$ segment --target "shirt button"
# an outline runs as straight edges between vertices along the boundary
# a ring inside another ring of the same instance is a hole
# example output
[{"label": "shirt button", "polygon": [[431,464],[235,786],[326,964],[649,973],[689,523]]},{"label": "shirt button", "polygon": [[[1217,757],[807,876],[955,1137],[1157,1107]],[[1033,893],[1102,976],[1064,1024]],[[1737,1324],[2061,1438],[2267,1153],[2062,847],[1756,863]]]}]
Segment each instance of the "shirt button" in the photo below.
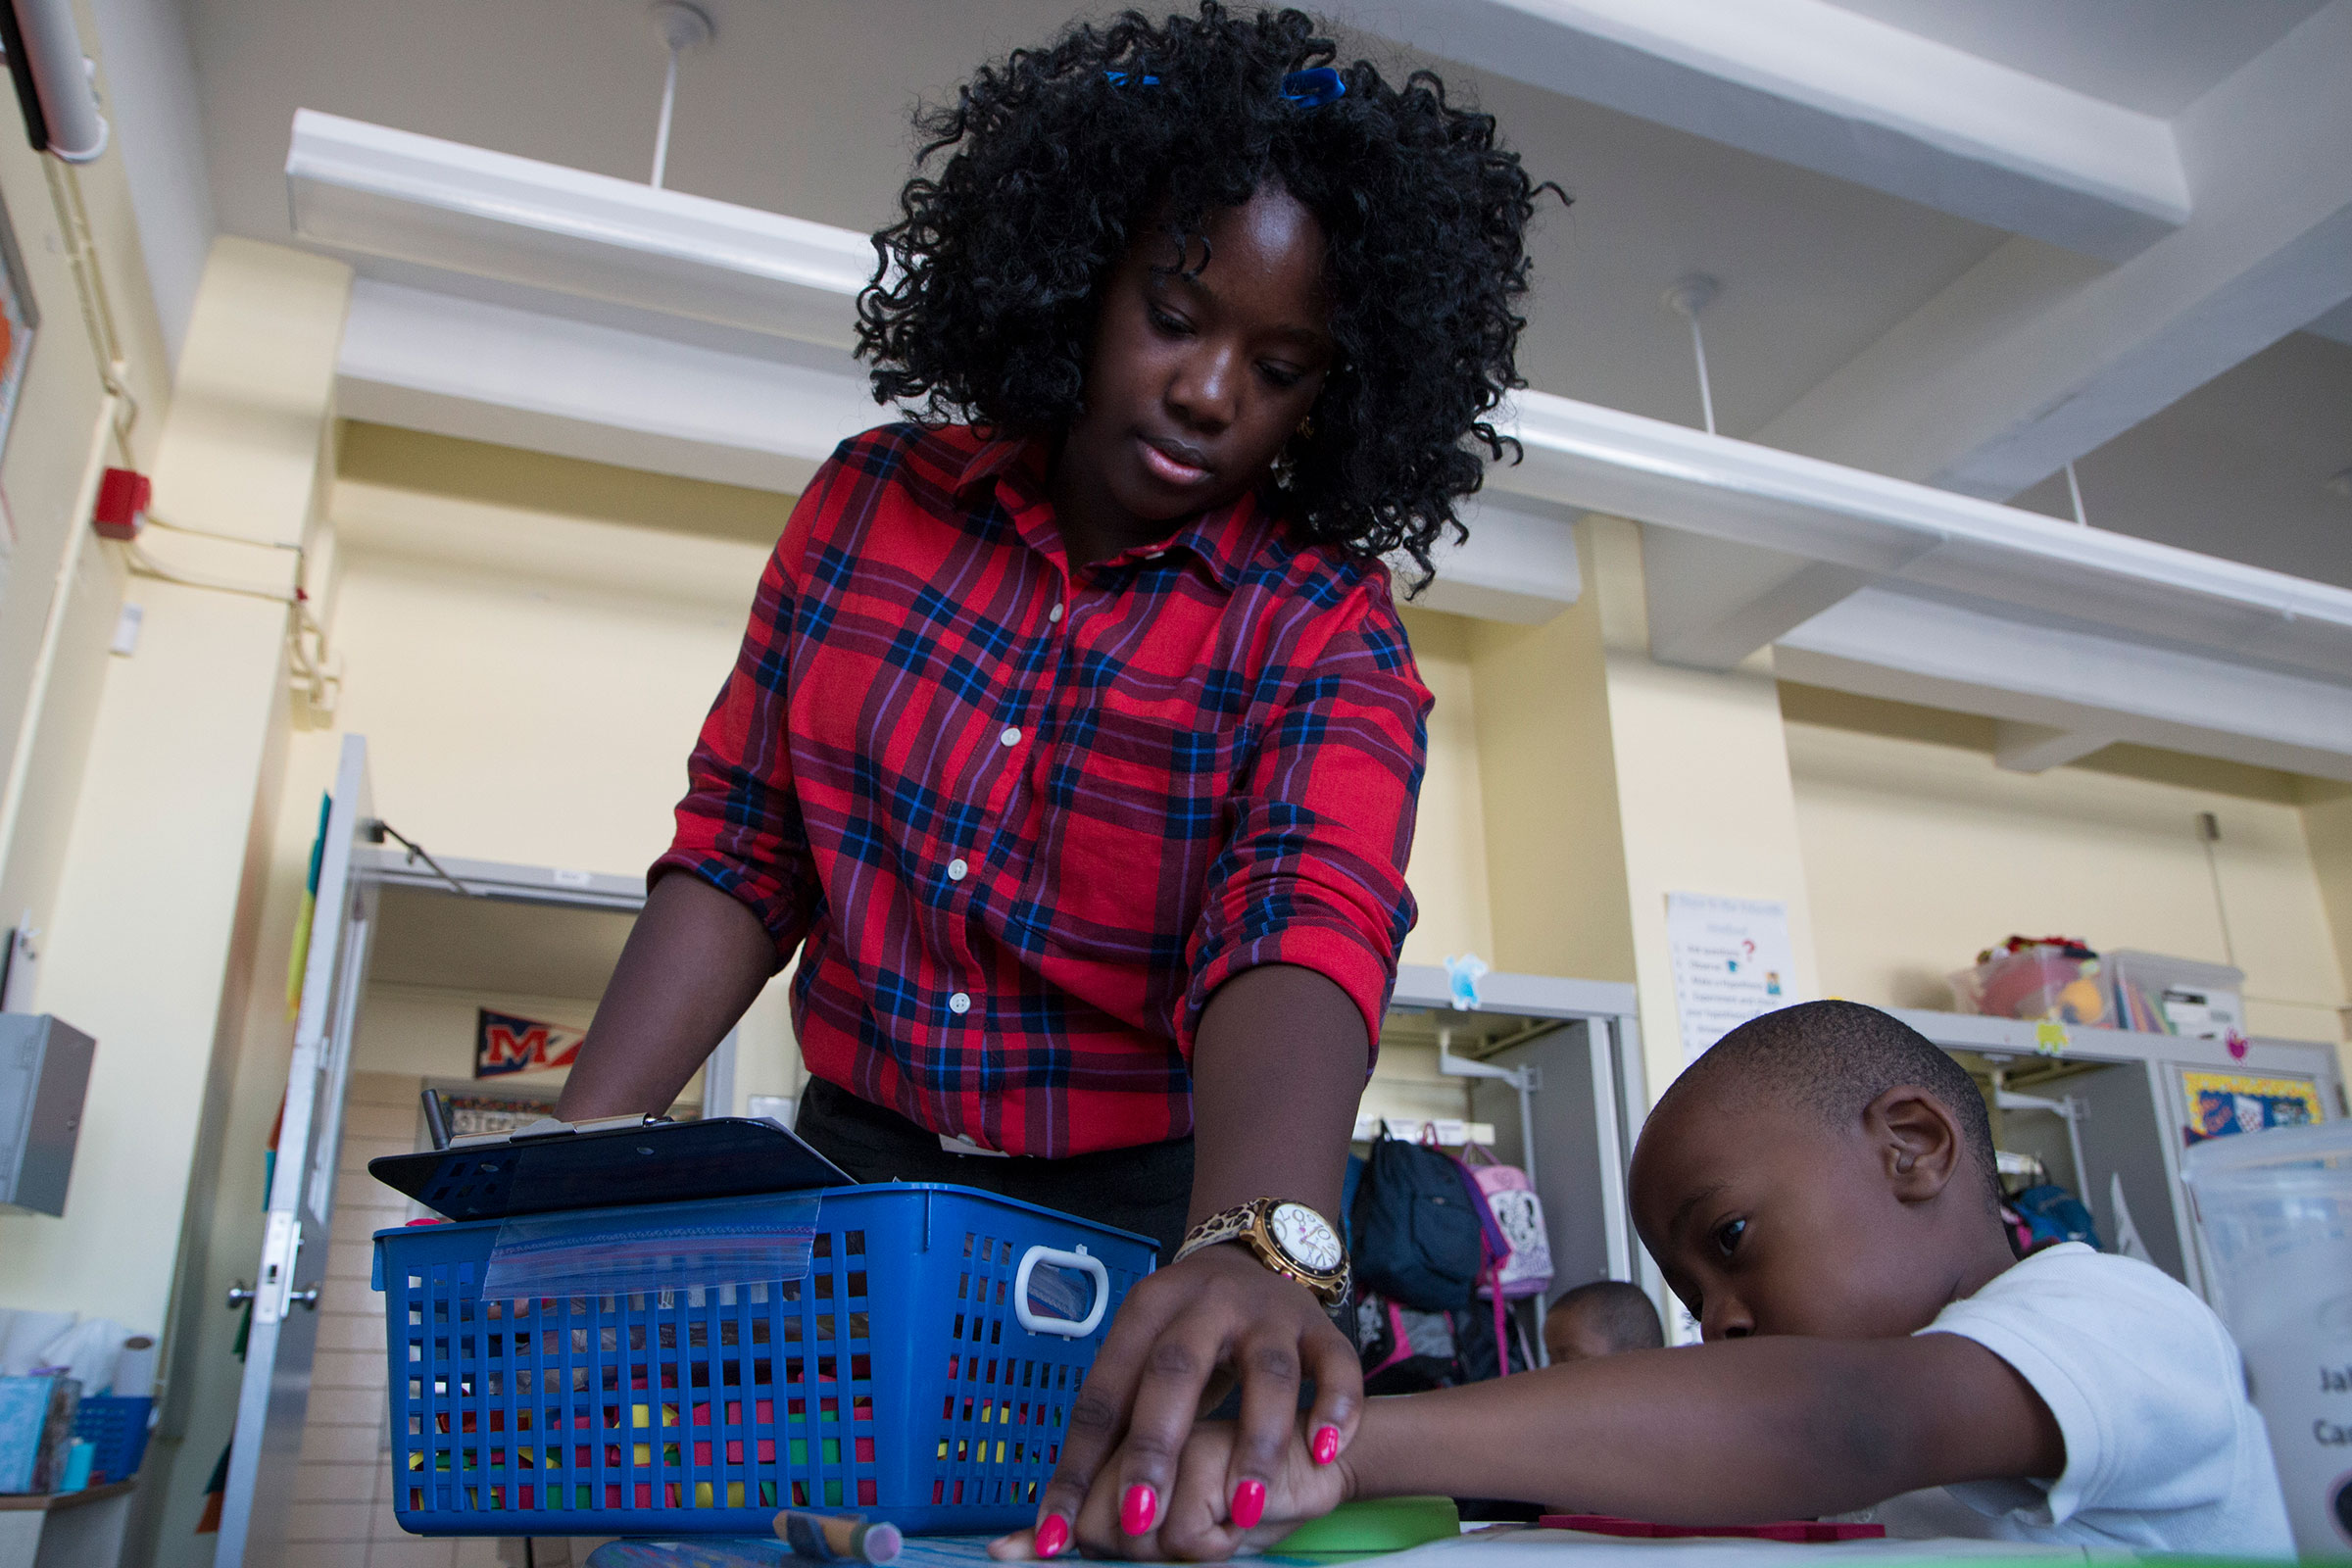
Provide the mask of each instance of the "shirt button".
[{"label": "shirt button", "polygon": [[1010,748],[1017,745],[1021,739],[1021,730],[1017,727],[1005,727],[999,737],[1001,746]]},{"label": "shirt button", "polygon": [[959,1015],[967,1013],[971,1005],[971,1000],[967,994],[958,992],[952,995],[947,1003],[951,1012]]},{"label": "shirt button", "polygon": [[965,878],[968,870],[967,862],[959,858],[951,860],[947,867],[947,875],[951,881],[959,882]]},{"label": "shirt button", "polygon": [[1058,622],[1063,616],[1063,607],[1060,603],[1056,603],[1049,610],[1049,622]]},{"label": "shirt button", "polygon": [[1145,553],[1143,560],[1154,560],[1161,559],[1166,553],[1164,549],[1155,549]]}]

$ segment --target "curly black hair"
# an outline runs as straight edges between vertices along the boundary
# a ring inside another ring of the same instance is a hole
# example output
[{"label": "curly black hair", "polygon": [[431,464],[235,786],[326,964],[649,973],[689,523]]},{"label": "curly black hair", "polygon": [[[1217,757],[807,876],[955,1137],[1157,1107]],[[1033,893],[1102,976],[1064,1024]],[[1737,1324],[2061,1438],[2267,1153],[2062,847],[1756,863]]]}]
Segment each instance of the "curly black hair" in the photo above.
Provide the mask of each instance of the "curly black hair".
[{"label": "curly black hair", "polygon": [[1336,357],[1305,432],[1291,445],[1283,490],[1289,513],[1313,541],[1373,555],[1406,553],[1427,577],[1430,546],[1460,525],[1454,503],[1480,488],[1485,466],[1475,447],[1499,460],[1517,447],[1485,417],[1521,379],[1514,359],[1530,270],[1523,235],[1542,192],[1498,138],[1493,117],[1447,103],[1444,81],[1423,70],[1393,85],[1367,61],[1344,67],[1345,96],[1313,108],[1284,98],[1286,74],[1332,62],[1337,46],[1297,9],[1239,16],[1204,0],[1198,15],[1155,23],[1134,10],[980,69],[952,103],[918,110],[917,172],[900,193],[901,221],[876,233],[877,276],[858,296],[858,357],[871,363],[876,401],[906,405],[921,417],[1052,437],[1082,410],[1085,368],[1102,286],[1144,225],[1164,223],[1174,258],[1192,256],[1207,213],[1243,204],[1267,179],[1277,180],[1321,221]]}]

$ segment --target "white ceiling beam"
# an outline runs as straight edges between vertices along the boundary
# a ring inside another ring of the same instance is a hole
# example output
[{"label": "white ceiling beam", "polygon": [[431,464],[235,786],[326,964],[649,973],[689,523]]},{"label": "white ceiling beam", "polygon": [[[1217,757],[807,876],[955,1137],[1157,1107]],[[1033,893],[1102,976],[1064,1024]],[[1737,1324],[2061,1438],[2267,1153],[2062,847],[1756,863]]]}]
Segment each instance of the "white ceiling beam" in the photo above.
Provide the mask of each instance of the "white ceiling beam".
[{"label": "white ceiling beam", "polygon": [[2113,261],[2133,255],[2187,220],[2192,188],[2168,123],[1819,0],[1340,0],[1324,9],[1335,18],[1443,57],[1880,190],[1980,222]]},{"label": "white ceiling beam", "polygon": [[2005,770],[2026,773],[2040,773],[2081,760],[2114,743],[2118,736],[2111,726],[2067,728],[2001,718],[1995,720],[1995,765]]},{"label": "white ceiling beam", "polygon": [[298,235],[329,247],[842,348],[854,342],[854,297],[874,270],[875,253],[867,236],[838,227],[306,110],[295,116],[286,167],[292,226]]},{"label": "white ceiling beam", "polygon": [[564,318],[362,278],[355,282],[339,362],[338,410],[347,416],[545,452],[761,488],[795,492],[841,440],[887,418],[847,358],[839,374],[753,356],[727,353]]},{"label": "white ceiling beam", "polygon": [[[866,377],[845,354],[835,371],[686,344],[646,333],[362,277],[355,284],[338,366],[338,412],[347,416],[561,456],[787,493],[796,492],[839,442],[892,416],[871,400]],[[1464,506],[1469,539],[1432,550],[1438,575],[1415,603],[1483,619],[1540,624],[1576,600],[1582,588],[1570,518],[1505,496],[1480,496]]]},{"label": "white ceiling beam", "polygon": [[2196,196],[2193,214],[2178,231],[2112,270],[2086,275],[2082,263],[2021,240],[2005,246],[1757,432],[1760,442],[1997,500],[2014,495],[2151,416],[2209,379],[2352,297],[2352,0],[2333,0],[2193,105],[2174,123]]},{"label": "white ceiling beam", "polygon": [[1793,568],[1755,551],[1977,598],[2131,636],[2159,625],[2177,643],[2234,658],[2330,673],[2352,667],[2352,591],[1885,476],[1544,393],[1517,393],[1511,428],[1525,447],[1524,461],[1492,468],[1490,487],[1746,547],[1737,559],[1761,595],[1781,593],[1789,612],[1803,607],[1804,597],[1782,581]]},{"label": "white ceiling beam", "polygon": [[[1581,597],[1582,584],[1571,517],[1544,514],[1490,493],[1480,493],[1460,506],[1468,537],[1459,543],[1446,539],[1431,550],[1436,578],[1410,604],[1486,620],[1541,625]],[[1418,577],[1407,559],[1391,558],[1404,582]]]},{"label": "white ceiling beam", "polygon": [[1871,572],[1668,527],[1651,526],[1643,534],[1643,567],[1651,655],[1661,662],[1710,669],[1729,669],[1791,629],[1874,580]]},{"label": "white ceiling beam", "polygon": [[[1863,590],[1781,640],[1774,651],[1775,670],[1782,678],[1893,700],[1981,714],[2086,738],[2091,735],[2352,782],[2352,686],[2085,629],[2062,627],[1984,605],[1963,605],[1879,587]],[[2012,755],[2033,760],[2022,745]]]},{"label": "white ceiling beam", "polygon": [[[2352,296],[2352,0],[2336,0],[2192,106],[2179,123],[2200,193],[2194,217],[2178,232],[2113,270],[2025,238],[2004,245],[1755,434],[1761,444],[1991,500],[2007,499]],[[1834,602],[1839,578],[1815,568],[1803,573],[1693,542],[1662,554],[1663,569],[1650,583],[1654,623],[1669,631],[1660,658],[1724,668]],[[1912,574],[1932,580],[1951,565],[1948,553]]]}]

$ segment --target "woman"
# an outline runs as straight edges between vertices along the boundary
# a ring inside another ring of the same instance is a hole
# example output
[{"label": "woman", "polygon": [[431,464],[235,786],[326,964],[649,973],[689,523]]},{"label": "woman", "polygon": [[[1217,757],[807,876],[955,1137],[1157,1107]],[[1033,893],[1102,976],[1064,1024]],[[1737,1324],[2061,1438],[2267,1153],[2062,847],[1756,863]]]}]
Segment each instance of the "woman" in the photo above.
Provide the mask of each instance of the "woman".
[{"label": "woman", "polygon": [[921,406],[924,417],[848,441],[805,491],[761,582],[741,656],[696,746],[677,829],[562,1102],[572,1119],[663,1106],[795,949],[794,1024],[810,1079],[798,1130],[856,1177],[962,1181],[1154,1236],[1168,1264],[1130,1293],[1081,1396],[1039,1519],[1038,1549],[1052,1556],[1099,1471],[1117,1478],[1132,1532],[1149,1530],[1204,1388],[1222,1374],[1241,1383],[1239,1515],[1260,1502],[1310,1379],[1315,1458],[1337,1457],[1361,1404],[1355,1352],[1325,1312],[1346,1287],[1335,1224],[1347,1144],[1413,905],[1403,883],[1429,710],[1380,558],[1401,553],[1421,567],[1503,442],[1483,418],[1511,385],[1534,188],[1486,117],[1451,107],[1426,73],[1392,85],[1368,63],[1331,70],[1334,47],[1297,11],[1234,17],[1209,0],[1196,18],[1122,18],[979,71],[952,105],[921,117],[937,172],[908,181],[858,315],[878,400]]}]

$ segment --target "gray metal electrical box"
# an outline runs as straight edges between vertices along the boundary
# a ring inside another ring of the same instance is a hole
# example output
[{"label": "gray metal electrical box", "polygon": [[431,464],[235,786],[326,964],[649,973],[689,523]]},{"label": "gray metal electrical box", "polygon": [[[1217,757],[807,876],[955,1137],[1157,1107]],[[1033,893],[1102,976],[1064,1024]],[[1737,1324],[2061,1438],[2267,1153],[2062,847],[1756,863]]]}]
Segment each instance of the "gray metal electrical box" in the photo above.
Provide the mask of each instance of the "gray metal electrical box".
[{"label": "gray metal electrical box", "polygon": [[94,1040],[48,1014],[0,1013],[0,1213],[63,1214],[94,1052]]}]

